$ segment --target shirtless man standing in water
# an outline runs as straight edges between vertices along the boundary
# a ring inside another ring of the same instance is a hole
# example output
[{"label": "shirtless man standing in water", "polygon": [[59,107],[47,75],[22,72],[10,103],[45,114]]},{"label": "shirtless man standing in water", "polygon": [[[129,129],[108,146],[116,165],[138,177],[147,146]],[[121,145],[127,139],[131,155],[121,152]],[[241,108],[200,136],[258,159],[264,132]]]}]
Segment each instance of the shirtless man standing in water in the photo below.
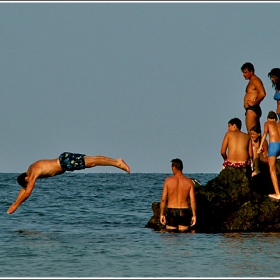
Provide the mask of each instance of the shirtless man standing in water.
[{"label": "shirtless man standing in water", "polygon": [[[183,162],[179,159],[173,159],[171,167],[174,175],[165,179],[160,206],[160,222],[165,225],[167,230],[174,230],[185,231],[189,229],[189,227],[195,225],[196,221],[196,204],[194,186],[193,181],[185,176],[184,176],[182,172],[183,168]],[[167,210],[166,217],[164,214],[166,204],[167,202]],[[190,197],[191,209],[189,208],[188,199]]]},{"label": "shirtless man standing in water", "polygon": [[103,156],[88,156],[81,154],[65,152],[61,154],[58,158],[54,159],[44,159],[37,161],[29,166],[27,172],[20,174],[17,179],[18,184],[22,187],[15,202],[10,206],[7,212],[8,214],[12,214],[30,195],[34,188],[36,180],[39,178],[53,177],[53,176],[61,174],[67,171],[82,170],[80,169],[91,168],[97,166],[113,166],[123,170],[130,173],[130,167],[121,159],[114,159]]},{"label": "shirtless man standing in water", "polygon": [[244,98],[244,107],[246,111],[245,116],[246,126],[248,134],[253,126],[260,126],[260,118],[262,114],[262,109],[261,111],[260,105],[261,101],[265,98],[266,94],[263,84],[260,78],[255,75],[254,72],[255,70],[253,64],[249,62],[242,65],[241,70],[245,79],[250,81],[249,82],[246,88],[246,92]]}]

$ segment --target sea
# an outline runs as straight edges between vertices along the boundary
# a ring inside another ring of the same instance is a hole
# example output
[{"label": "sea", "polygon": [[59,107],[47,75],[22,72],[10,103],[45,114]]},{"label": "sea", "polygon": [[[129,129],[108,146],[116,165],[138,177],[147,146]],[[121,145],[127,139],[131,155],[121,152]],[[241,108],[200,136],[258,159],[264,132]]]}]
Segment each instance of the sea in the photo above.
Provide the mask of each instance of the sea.
[{"label": "sea", "polygon": [[[156,173],[82,173],[78,171],[44,179],[38,180],[30,197],[11,215],[7,214],[7,209],[15,200],[20,189],[16,181],[17,173],[2,173],[0,179],[1,217],[0,240],[0,278],[202,278],[276,278],[280,277],[280,233],[247,232],[207,234],[209,233],[173,233],[156,231],[145,226],[153,214],[151,207],[152,203],[160,200],[164,179],[172,174]],[[219,174],[200,173],[188,174],[184,175],[197,180],[203,185]]]}]

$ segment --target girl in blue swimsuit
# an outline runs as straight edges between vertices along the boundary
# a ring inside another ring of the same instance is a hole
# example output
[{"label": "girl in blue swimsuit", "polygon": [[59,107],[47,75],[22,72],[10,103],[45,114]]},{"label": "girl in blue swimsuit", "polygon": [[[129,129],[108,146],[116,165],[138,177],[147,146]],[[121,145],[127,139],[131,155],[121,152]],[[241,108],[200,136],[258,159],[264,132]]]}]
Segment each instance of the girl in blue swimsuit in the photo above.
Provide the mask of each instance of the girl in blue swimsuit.
[{"label": "girl in blue swimsuit", "polygon": [[272,87],[274,87],[276,91],[274,95],[274,100],[278,101],[277,102],[277,107],[276,111],[279,121],[280,119],[280,68],[273,68],[268,74],[268,76],[270,79],[272,83]]}]

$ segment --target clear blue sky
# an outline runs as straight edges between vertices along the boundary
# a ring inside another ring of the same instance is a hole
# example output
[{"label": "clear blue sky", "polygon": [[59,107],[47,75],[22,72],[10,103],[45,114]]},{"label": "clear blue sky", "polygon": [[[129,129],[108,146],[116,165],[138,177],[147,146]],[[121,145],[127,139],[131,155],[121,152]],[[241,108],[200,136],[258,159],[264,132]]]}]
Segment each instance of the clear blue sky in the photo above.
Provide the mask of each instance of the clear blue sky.
[{"label": "clear blue sky", "polygon": [[[177,157],[184,161],[184,173],[217,173],[221,171],[222,159],[219,150],[230,118],[239,117],[243,124],[242,131],[246,130],[243,101],[247,81],[243,78],[240,68],[247,60],[255,65],[255,72],[263,81],[267,94],[262,104],[262,127],[269,110],[276,110],[276,103],[273,99],[274,92],[267,74],[273,67],[280,67],[279,54],[279,21],[280,3],[194,3],[190,2],[134,3],[1,3],[0,8],[1,42],[0,46],[1,66],[1,100],[0,105],[1,151],[0,172],[24,172],[32,162],[44,158],[55,158],[65,151],[84,153],[88,155],[104,155],[115,158],[121,157],[130,165],[132,173],[145,172],[170,173],[170,159]],[[96,167],[85,172],[122,172],[117,169],[109,167]]]}]

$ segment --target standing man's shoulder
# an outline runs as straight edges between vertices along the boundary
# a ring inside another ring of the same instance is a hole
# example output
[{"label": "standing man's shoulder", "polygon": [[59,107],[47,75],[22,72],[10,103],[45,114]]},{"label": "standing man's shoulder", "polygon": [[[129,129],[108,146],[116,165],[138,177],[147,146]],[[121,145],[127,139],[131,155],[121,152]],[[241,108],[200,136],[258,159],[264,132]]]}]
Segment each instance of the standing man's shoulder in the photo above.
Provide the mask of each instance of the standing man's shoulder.
[{"label": "standing man's shoulder", "polygon": [[166,184],[169,182],[174,180],[174,176],[170,176],[166,178],[165,181]]},{"label": "standing man's shoulder", "polygon": [[254,84],[255,82],[258,86],[259,85],[263,87],[263,83],[261,79],[259,77],[256,77],[255,81],[254,79]]},{"label": "standing man's shoulder", "polygon": [[261,79],[256,75],[255,76],[256,81],[261,83],[262,84],[263,84]]},{"label": "standing man's shoulder", "polygon": [[190,178],[184,175],[185,182],[188,184],[193,185],[194,185],[193,180]]},{"label": "standing man's shoulder", "polygon": [[257,90],[261,90],[260,89],[262,90],[264,94],[266,94],[265,91],[264,86],[262,81],[259,77],[255,75],[253,79],[251,81],[254,86]]}]

